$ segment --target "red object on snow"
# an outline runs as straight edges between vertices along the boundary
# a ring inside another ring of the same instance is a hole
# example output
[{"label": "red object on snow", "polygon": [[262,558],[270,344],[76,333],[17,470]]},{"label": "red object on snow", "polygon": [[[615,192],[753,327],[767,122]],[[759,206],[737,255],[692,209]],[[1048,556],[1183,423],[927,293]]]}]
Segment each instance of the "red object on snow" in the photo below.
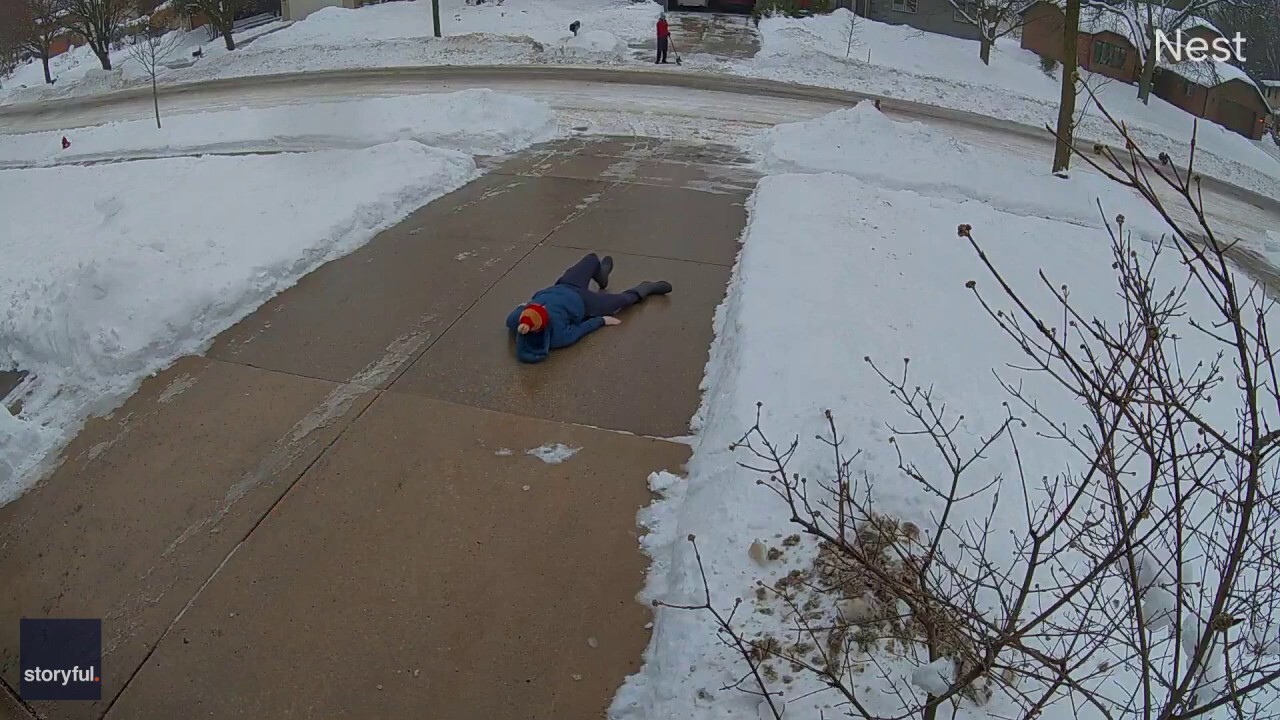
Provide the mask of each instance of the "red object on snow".
[{"label": "red object on snow", "polygon": [[657,23],[657,36],[661,38],[670,36],[670,32],[668,23],[666,19],[659,19]]},{"label": "red object on snow", "polygon": [[62,148],[65,150],[69,148],[71,144],[67,137],[63,136],[62,141]]}]

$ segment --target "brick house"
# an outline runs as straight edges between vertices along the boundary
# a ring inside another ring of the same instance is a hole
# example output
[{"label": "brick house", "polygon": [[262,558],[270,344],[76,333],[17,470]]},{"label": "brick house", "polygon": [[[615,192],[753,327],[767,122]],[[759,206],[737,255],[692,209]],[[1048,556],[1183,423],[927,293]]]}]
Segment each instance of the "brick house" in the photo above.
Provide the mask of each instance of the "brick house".
[{"label": "brick house", "polygon": [[1258,83],[1260,89],[1272,110],[1268,123],[1269,128],[1273,128],[1280,127],[1280,80],[1263,80]]},{"label": "brick house", "polygon": [[1273,112],[1262,91],[1244,71],[1227,63],[1209,61],[1200,63],[1190,62],[1162,65],[1157,71],[1153,84],[1153,94],[1194,115],[1207,119],[1235,132],[1255,140],[1261,139]]},{"label": "brick house", "polygon": [[[1128,37],[1128,32],[1122,20],[1099,10],[1087,10],[1082,7],[1077,42],[1077,59],[1081,69],[1129,83],[1136,82],[1141,72],[1140,54]],[[1063,9],[1055,3],[1042,0],[1031,5],[1023,11],[1024,23],[1020,46],[1044,57],[1063,62],[1063,35],[1065,16]]]},{"label": "brick house", "polygon": [[[1212,62],[1165,64],[1157,68],[1152,87],[1153,94],[1194,115],[1207,119],[1252,139],[1260,138],[1271,110],[1261,90],[1242,70],[1226,63]],[[1077,59],[1081,69],[1135,85],[1141,76],[1141,56],[1133,40],[1134,28],[1115,12],[1100,4],[1087,2],[1082,5],[1077,43]],[[1062,62],[1065,13],[1057,1],[1039,0],[1025,9],[1021,46],[1041,56]],[[1199,38],[1209,41],[1222,36],[1215,26],[1202,18],[1191,16],[1182,25],[1183,39]],[[1160,12],[1173,12],[1162,8],[1154,8]]]},{"label": "brick house", "polygon": [[[875,21],[895,25],[907,25],[921,30],[969,40],[980,40],[979,27],[968,21],[950,0],[853,0],[850,8],[857,14]],[[976,3],[969,3],[970,14],[976,12]]]}]

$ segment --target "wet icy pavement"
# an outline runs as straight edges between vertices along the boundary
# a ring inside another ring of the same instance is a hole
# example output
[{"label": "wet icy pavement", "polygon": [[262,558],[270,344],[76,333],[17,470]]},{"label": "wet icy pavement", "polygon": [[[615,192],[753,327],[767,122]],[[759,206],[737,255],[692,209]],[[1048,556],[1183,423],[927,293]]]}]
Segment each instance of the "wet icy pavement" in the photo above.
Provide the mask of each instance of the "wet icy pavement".
[{"label": "wet icy pavement", "polygon": [[[723,61],[744,60],[752,58],[760,51],[760,36],[755,24],[748,15],[681,11],[667,13],[672,35],[672,48],[669,59],[673,64],[677,55],[684,56],[705,55]],[[655,58],[656,38],[645,43],[631,45],[634,57],[652,62]]]},{"label": "wet icy pavement", "polygon": [[[647,638],[648,611],[633,600],[644,578],[634,512],[650,500],[645,480],[652,470],[681,470],[690,448],[661,438],[686,435],[712,336],[711,318],[725,291],[754,177],[732,149],[650,140],[572,140],[512,157],[479,180],[425,207],[354,254],[324,266],[218,338],[206,357],[188,357],[148,382],[112,417],[92,421],[66,451],[53,477],[0,511],[0,616],[104,617],[103,702],[36,704],[49,718],[407,716],[511,718],[599,717],[625,675],[637,669]],[[658,276],[672,280],[676,292],[628,312],[621,327],[604,329],[538,367],[517,365],[502,322],[507,311],[590,249],[616,257],[613,288]],[[17,623],[0,625],[0,673],[11,687],[17,682]],[[558,443],[580,451],[554,465],[526,452]],[[25,711],[0,701],[0,717],[24,717]]]}]

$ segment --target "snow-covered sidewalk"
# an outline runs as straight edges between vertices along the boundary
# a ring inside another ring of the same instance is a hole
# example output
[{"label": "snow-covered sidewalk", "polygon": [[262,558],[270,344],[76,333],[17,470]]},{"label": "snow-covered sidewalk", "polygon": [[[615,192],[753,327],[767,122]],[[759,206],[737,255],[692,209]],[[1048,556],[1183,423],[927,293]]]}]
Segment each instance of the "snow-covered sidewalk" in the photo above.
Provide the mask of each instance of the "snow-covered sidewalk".
[{"label": "snow-covered sidewalk", "polygon": [[59,131],[0,136],[0,167],[35,166],[214,153],[299,152],[327,149],[365,148],[402,140],[468,153],[489,154],[511,152],[545,139],[551,119],[544,104],[479,88],[449,94],[405,96],[222,111],[164,117],[162,128],[157,129],[153,120],[117,122],[76,130],[71,147],[63,150]]},{"label": "snow-covered sidewalk", "polygon": [[[282,29],[277,26],[234,52],[227,52],[216,42],[205,44],[206,56],[190,67],[166,70],[159,79],[166,84],[310,71],[450,65],[637,65],[630,48],[651,44],[659,4],[653,2],[562,0],[519,0],[469,6],[460,0],[443,0],[441,38],[432,37],[431,3],[419,1],[373,5],[355,9],[328,7]],[[982,65],[974,42],[858,18],[843,9],[806,19],[770,18],[760,22],[761,52],[753,59],[737,60],[709,55],[687,55],[681,72],[720,73],[856,91],[976,113],[1041,128],[1056,121],[1060,71],[1045,74],[1036,55],[1018,47],[1016,38],[1002,38],[994,49],[990,66]],[[1085,80],[1112,114],[1127,123],[1134,137],[1152,152],[1165,152],[1185,166],[1194,118],[1158,97],[1139,103],[1134,87],[1085,72]],[[1280,197],[1280,159],[1246,138],[1208,121],[1199,123],[1197,166],[1205,174],[1270,197]],[[0,93],[0,102],[14,103],[92,94],[144,84],[144,76],[125,51],[116,54],[113,73],[91,69],[96,61],[83,47],[54,60],[60,83],[52,88],[40,86],[38,69],[28,63],[14,79],[29,85],[19,89],[11,80]],[[1091,103],[1083,101],[1078,137],[1119,145],[1119,137]],[[577,38],[567,28],[575,20],[583,23]],[[188,43],[197,41],[200,33],[189,33]],[[741,32],[753,33],[744,20]]]},{"label": "snow-covered sidewalk", "polygon": [[[929,388],[950,419],[964,417],[953,439],[962,449],[974,446],[1005,422],[1009,397],[992,372],[1016,384],[1052,418],[1074,428],[1089,418],[1076,399],[1043,375],[1019,373],[1008,365],[1026,363],[1020,351],[986,314],[966,282],[994,285],[977,254],[956,232],[960,223],[971,225],[989,258],[1037,311],[1061,319],[1062,311],[1037,274],[1043,269],[1052,288],[1064,284],[1084,316],[1112,317],[1121,308],[1114,282],[1112,248],[1094,199],[1100,197],[1108,219],[1122,213],[1138,237],[1159,232],[1158,220],[1130,193],[1079,172],[1065,182],[1022,160],[992,158],[935,129],[889,121],[865,103],[854,109],[768,131],[756,143],[766,173],[749,205],[750,219],[727,299],[716,316],[716,339],[706,373],[695,451],[685,477],[655,473],[650,486],[665,497],[639,515],[649,532],[642,544],[654,559],[644,601],[697,605],[703,601],[703,582],[688,536],[696,536],[713,604],[726,614],[741,597],[734,624],[743,637],[803,645],[790,610],[758,585],[784,587],[788,574],[810,569],[818,549],[810,537],[799,537],[784,503],[738,463],[755,460],[736,443],[762,413],[763,428],[783,450],[796,438],[800,447],[787,469],[813,482],[833,477],[832,450],[814,436],[829,437],[825,411],[832,412],[853,462],[851,476],[870,484],[876,512],[931,531],[940,503],[899,470],[899,450],[926,475],[945,473],[926,436],[908,437],[888,428],[912,426],[905,410],[867,360],[911,386]],[[659,608],[644,667],[618,693],[609,716],[614,719],[774,717],[760,696],[730,688],[748,672],[740,654],[727,646],[707,612]],[[886,676],[859,651],[848,661],[867,670],[863,678],[851,681],[870,710],[891,717],[903,708],[889,681],[923,701],[922,660],[905,660],[890,644],[881,656]],[[809,720],[843,715],[842,699],[808,674],[775,660],[763,675],[788,719]],[[1017,436],[1027,477],[1052,476],[1076,460],[1071,449],[1024,430]],[[994,476],[1016,472],[1008,443],[990,448],[966,477],[960,493],[977,490]],[[1184,327],[1179,360],[1187,367],[1217,354],[1217,344]],[[1016,497],[998,504],[990,538],[1026,531]],[[813,628],[837,625],[834,594],[804,607]],[[1010,716],[999,696],[985,706],[961,701],[960,717]],[[1157,265],[1159,278],[1176,281],[1182,271],[1168,252]],[[993,509],[986,495],[955,518],[952,526]],[[1203,315],[1208,300],[1192,292],[1187,310]],[[1055,707],[1043,717],[1071,718],[1071,708]],[[1132,677],[1117,677],[1119,687],[1135,687]]]},{"label": "snow-covered sidewalk", "polygon": [[[200,352],[214,336],[323,263],[353,251],[415,209],[475,178],[480,172],[471,154],[499,154],[552,138],[558,132],[550,108],[528,100],[480,90],[432,98],[432,111],[407,99],[336,106],[315,114],[309,130],[325,134],[343,149],[301,153],[151,160],[91,166],[0,171],[0,209],[9,230],[0,241],[0,367],[30,371],[30,379],[17,390],[23,412],[16,418],[0,411],[0,503],[13,498],[33,479],[32,470],[73,434],[87,415],[109,411],[143,379],[183,355]],[[200,145],[221,139],[245,143],[270,143],[280,115],[241,116],[264,122],[218,125],[219,117],[190,116],[169,131],[169,142]],[[100,128],[88,143],[112,152],[126,146],[135,136],[127,126]],[[6,146],[9,152],[37,152],[42,138],[18,137]],[[476,130],[459,135],[459,122]]]}]

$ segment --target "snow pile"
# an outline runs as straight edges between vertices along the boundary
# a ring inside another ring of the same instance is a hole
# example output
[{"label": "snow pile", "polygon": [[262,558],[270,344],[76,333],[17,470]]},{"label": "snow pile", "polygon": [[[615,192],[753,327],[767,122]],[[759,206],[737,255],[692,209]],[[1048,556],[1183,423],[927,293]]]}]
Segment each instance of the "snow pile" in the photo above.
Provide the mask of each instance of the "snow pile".
[{"label": "snow pile", "polygon": [[1099,174],[1076,172],[1068,180],[1052,176],[1047,165],[1030,168],[1025,160],[996,154],[956,139],[934,127],[917,122],[894,122],[866,101],[850,109],[835,112],[804,122],[778,125],[762,133],[752,146],[762,156],[762,169],[771,174],[791,172],[834,172],[852,175],[879,187],[915,190],[922,193],[960,201],[975,200],[1007,212],[1065,220],[1072,223],[1101,227],[1104,223],[1094,199],[1106,197],[1108,218],[1123,213],[1130,228],[1156,239],[1166,230],[1161,218],[1133,192],[1119,187]]},{"label": "snow pile", "polygon": [[527,450],[525,454],[536,458],[547,464],[559,464],[569,459],[578,453],[582,449],[570,447],[560,443],[554,443]]},{"label": "snow pile", "polygon": [[106,92],[123,88],[126,83],[123,67],[117,66],[110,70],[104,70],[100,67],[93,67],[85,70],[78,81],[62,82],[51,85],[41,82],[24,88],[11,88],[6,100],[13,102],[36,102],[51,99]]},{"label": "snow pile", "polygon": [[41,165],[131,157],[156,157],[212,152],[298,151],[331,148],[362,148],[403,139],[483,156],[510,152],[557,136],[557,121],[549,106],[529,99],[483,88],[441,95],[417,95],[309,105],[295,105],[180,115],[165,119],[161,130],[150,120],[119,122],[81,129],[72,133],[72,148],[61,149],[62,132],[0,136],[0,166]]},{"label": "snow pile", "polygon": [[[268,155],[186,157],[80,166],[0,171],[0,213],[7,222],[0,249],[0,368],[28,370],[31,377],[19,388],[22,412],[17,420],[0,416],[0,504],[29,487],[42,460],[73,434],[88,415],[110,411],[144,379],[184,355],[200,352],[212,338],[321,264],[351,252],[417,208],[480,175],[472,155],[399,139],[365,148]],[[417,136],[462,146],[513,149],[546,136],[546,108],[481,91],[438,98],[437,126],[416,125]],[[478,139],[462,140],[468,122],[483,129]],[[338,120],[361,122],[353,109]]]},{"label": "snow pile", "polygon": [[[770,18],[760,22],[762,49],[756,58],[734,64],[729,71],[740,75],[859,91],[960,110],[1037,127],[1055,123],[1061,78],[1047,76],[1040,68],[1040,57],[1017,46],[1016,38],[1002,39],[993,50],[989,67],[981,63],[976,42],[858,18],[854,27],[852,49],[848,51],[851,12],[841,9],[829,14],[802,19]],[[1195,117],[1157,97],[1145,105],[1136,99],[1137,87],[1083,71],[1082,76],[1111,114],[1127,123],[1134,138],[1151,154],[1165,152],[1185,167]],[[1205,120],[1198,127],[1197,170],[1270,197],[1280,197],[1280,163],[1247,138]],[[1085,94],[1078,105],[1088,107],[1077,130],[1078,137],[1120,145],[1119,136]]]},{"label": "snow pile", "polygon": [[[987,157],[976,167],[966,151],[945,151],[945,137],[930,137],[911,126],[884,129],[867,140],[886,147],[864,151],[852,134],[837,148],[827,131],[882,122],[863,108],[766,136],[773,159],[765,161],[838,170],[830,173],[772,174],[761,181],[749,204],[749,223],[728,296],[715,318],[716,340],[706,370],[704,398],[694,425],[700,429],[687,480],[656,474],[649,479],[661,500],[639,514],[638,522],[650,531],[641,544],[654,560],[642,600],[677,604],[703,603],[703,579],[687,536],[696,536],[713,604],[727,614],[738,597],[734,628],[748,639],[767,635],[798,643],[782,604],[756,600],[756,583],[772,586],[793,571],[809,568],[817,549],[809,539],[783,539],[798,531],[778,496],[755,482],[761,477],[738,463],[759,463],[744,450],[730,447],[754,424],[759,410],[763,429],[785,451],[789,439],[800,438],[786,470],[807,478],[831,478],[831,449],[814,436],[829,436],[825,411],[830,409],[843,436],[846,455],[861,451],[849,470],[852,477],[868,479],[877,512],[930,529],[942,508],[937,498],[921,490],[900,471],[898,449],[925,474],[944,473],[926,438],[897,435],[887,426],[914,427],[864,356],[898,379],[910,357],[908,386],[932,387],[934,404],[965,415],[953,438],[959,446],[972,449],[1008,416],[1007,397],[992,369],[1019,385],[1048,416],[1073,428],[1089,419],[1077,400],[1045,376],[1011,371],[1026,361],[965,285],[971,279],[989,291],[995,282],[956,227],[972,225],[975,238],[1023,300],[1047,318],[1062,313],[1039,274],[1042,269],[1050,287],[1069,286],[1073,304],[1086,316],[1115,317],[1123,305],[1117,298],[1109,239],[1102,229],[1005,210],[1029,200],[1020,185],[1038,184],[1037,168]],[[709,613],[659,608],[643,668],[628,679],[610,707],[610,719],[772,717],[759,696],[727,688],[746,674],[741,655],[725,646]],[[897,698],[880,675],[891,672],[899,686],[935,692],[953,668],[882,656],[855,688],[871,713],[889,717],[898,711]],[[768,681],[788,719],[817,720],[844,712],[839,699],[809,675],[778,663]],[[1028,478],[1051,475],[1077,462],[1073,449],[1037,436],[1034,427],[1018,435],[1021,460]],[[997,474],[1015,473],[1015,460],[1007,445],[989,447],[962,483],[959,494],[975,491]],[[1017,501],[1003,494],[995,507],[990,537],[1025,531],[1025,514]],[[1181,324],[1180,362],[1191,365],[1217,356],[1217,343]],[[1042,200],[1047,214],[1064,219],[1078,215],[1083,191],[1049,193]],[[1016,713],[1001,696],[980,707],[963,702],[960,717],[1001,717]],[[968,172],[972,194],[996,192],[1002,182],[1012,203],[966,200],[951,181]],[[1184,275],[1172,253],[1163,254],[1155,266],[1165,289]],[[954,509],[953,522],[983,519],[992,508],[990,500]],[[1207,318],[1208,299],[1188,294],[1188,312]],[[785,550],[777,555],[752,551],[753,538]],[[1230,407],[1211,407],[1215,422],[1232,423]],[[1055,720],[1073,717],[1067,705],[1044,715]],[[1107,215],[1113,215],[1118,194],[1103,194]],[[1116,687],[1136,687],[1137,678],[1116,676]],[[917,183],[911,172],[948,180]],[[829,625],[836,607],[812,626]],[[981,177],[994,162],[998,172],[989,179]],[[926,171],[909,169],[929,158]]]},{"label": "snow pile", "polygon": [[625,62],[629,56],[629,49],[625,42],[612,33],[601,30],[589,30],[568,38],[562,41],[558,46],[560,52],[564,57],[574,59],[612,60],[618,62]]}]

